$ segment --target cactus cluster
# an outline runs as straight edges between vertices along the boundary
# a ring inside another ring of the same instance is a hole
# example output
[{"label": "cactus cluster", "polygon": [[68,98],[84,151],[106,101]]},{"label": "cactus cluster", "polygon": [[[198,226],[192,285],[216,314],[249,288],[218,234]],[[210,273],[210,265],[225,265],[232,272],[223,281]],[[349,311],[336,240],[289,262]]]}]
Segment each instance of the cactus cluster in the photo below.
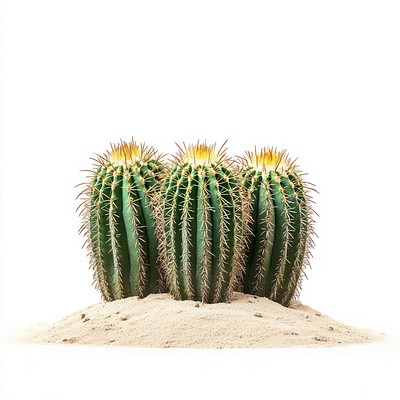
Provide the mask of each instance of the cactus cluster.
[{"label": "cactus cluster", "polygon": [[229,301],[234,290],[266,297],[287,306],[297,293],[313,246],[314,225],[310,184],[304,182],[302,174],[285,152],[270,148],[246,153],[244,157],[230,158],[224,145],[219,149],[204,142],[180,147],[167,165],[153,147],[122,141],[102,156],[97,156],[95,165],[80,196],[83,221],[81,232],[85,235],[96,284],[105,300],[110,301],[131,296],[143,297],[149,294],[167,290],[178,300],[195,300],[209,303]]}]

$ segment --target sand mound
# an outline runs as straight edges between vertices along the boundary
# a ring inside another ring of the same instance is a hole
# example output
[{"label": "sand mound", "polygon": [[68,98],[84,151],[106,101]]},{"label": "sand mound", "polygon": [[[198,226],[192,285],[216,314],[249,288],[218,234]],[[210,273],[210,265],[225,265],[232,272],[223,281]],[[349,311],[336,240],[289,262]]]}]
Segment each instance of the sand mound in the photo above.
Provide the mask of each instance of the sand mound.
[{"label": "sand mound", "polygon": [[30,343],[67,343],[145,347],[245,348],[252,347],[327,346],[376,341],[380,336],[371,332],[358,329],[340,323],[296,301],[288,309],[267,299],[239,293],[235,293],[231,303],[203,304],[192,301],[176,301],[168,294],[154,294],[142,299],[134,297],[108,303],[102,302],[70,315],[60,321],[49,326],[38,328],[24,334],[22,341]]}]

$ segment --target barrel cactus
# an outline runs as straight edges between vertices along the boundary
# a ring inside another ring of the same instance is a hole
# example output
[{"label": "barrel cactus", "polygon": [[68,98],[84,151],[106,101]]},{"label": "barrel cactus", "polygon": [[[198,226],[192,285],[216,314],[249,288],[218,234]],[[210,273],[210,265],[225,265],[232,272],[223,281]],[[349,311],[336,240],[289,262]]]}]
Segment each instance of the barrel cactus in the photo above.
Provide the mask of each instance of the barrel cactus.
[{"label": "barrel cactus", "polygon": [[205,143],[198,143],[180,148],[174,159],[175,165],[165,180],[160,195],[159,229],[160,252],[170,290],[175,299],[184,300],[188,299],[209,303],[229,301],[237,280],[242,276],[244,251],[242,196],[238,186],[237,173],[230,168],[231,161],[226,155],[226,150],[223,145],[217,152],[215,144],[210,146]]},{"label": "barrel cactus", "polygon": [[151,203],[154,193],[159,187],[163,172],[163,167],[155,150],[151,147],[137,144],[133,141],[127,142],[122,141],[116,145],[111,145],[111,150],[101,156],[97,156],[95,167],[90,173],[89,182],[82,184],[86,186],[80,196],[82,200],[80,213],[84,219],[80,232],[85,235],[91,265],[94,270],[94,280],[104,299],[110,301],[132,296],[143,297],[150,293],[158,292],[161,287],[161,277],[158,256],[158,246]]},{"label": "barrel cactus", "polygon": [[290,304],[291,299],[298,294],[305,265],[309,263],[310,250],[313,246],[314,222],[310,190],[314,190],[311,184],[305,183],[303,175],[295,164],[288,157],[286,151],[280,151],[270,148],[264,148],[260,151],[247,152],[243,160],[242,177],[241,182],[250,202],[251,210],[251,221],[249,243],[246,253],[246,264],[243,279],[243,292],[267,297],[286,306]]}]

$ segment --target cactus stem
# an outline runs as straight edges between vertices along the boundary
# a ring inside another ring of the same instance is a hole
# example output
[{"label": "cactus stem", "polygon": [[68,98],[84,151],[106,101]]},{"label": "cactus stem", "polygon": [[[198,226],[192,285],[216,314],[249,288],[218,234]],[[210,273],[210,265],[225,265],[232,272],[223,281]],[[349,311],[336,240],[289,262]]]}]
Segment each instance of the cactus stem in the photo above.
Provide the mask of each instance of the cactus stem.
[{"label": "cactus stem", "polygon": [[304,273],[304,267],[308,265],[314,243],[312,237],[315,233],[312,204],[314,203],[310,195],[310,187],[315,190],[314,185],[305,183],[303,179],[303,175],[295,164],[296,160],[291,161],[285,151],[280,152],[272,148],[263,148],[260,152],[249,152],[241,159],[242,167],[242,187],[251,205],[252,218],[253,222],[248,225],[252,230],[247,251],[246,271],[244,277],[243,288],[245,292],[266,296],[284,305],[288,305],[292,299],[297,296]]},{"label": "cactus stem", "polygon": [[100,289],[104,299],[109,301],[133,295],[143,296],[160,289],[158,284],[161,280],[157,253],[158,247],[156,239],[152,206],[152,199],[162,177],[163,166],[158,162],[161,158],[152,147],[143,144],[138,145],[133,141],[128,143],[122,141],[116,145],[111,145],[111,150],[102,155],[96,154],[95,165],[96,170],[91,171],[85,189],[77,196],[83,200],[77,210],[83,221],[79,232],[85,236],[85,244],[90,256],[90,264],[94,269],[95,286]]}]

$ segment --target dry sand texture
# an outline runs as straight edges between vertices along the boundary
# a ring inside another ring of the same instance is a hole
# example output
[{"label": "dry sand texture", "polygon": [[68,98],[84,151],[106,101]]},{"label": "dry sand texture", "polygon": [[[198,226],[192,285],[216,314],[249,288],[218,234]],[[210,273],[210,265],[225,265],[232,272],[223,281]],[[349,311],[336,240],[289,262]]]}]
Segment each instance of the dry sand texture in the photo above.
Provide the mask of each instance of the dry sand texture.
[{"label": "dry sand texture", "polygon": [[235,293],[231,303],[203,304],[193,301],[176,301],[168,294],[154,294],[142,299],[134,297],[108,303],[102,302],[70,315],[60,321],[48,326],[41,326],[24,333],[18,340],[27,343],[75,343],[80,344],[152,347],[237,348],[307,346],[314,347],[372,342],[379,339],[379,335],[351,327],[336,321],[296,301],[288,309],[267,299],[239,293]]}]

